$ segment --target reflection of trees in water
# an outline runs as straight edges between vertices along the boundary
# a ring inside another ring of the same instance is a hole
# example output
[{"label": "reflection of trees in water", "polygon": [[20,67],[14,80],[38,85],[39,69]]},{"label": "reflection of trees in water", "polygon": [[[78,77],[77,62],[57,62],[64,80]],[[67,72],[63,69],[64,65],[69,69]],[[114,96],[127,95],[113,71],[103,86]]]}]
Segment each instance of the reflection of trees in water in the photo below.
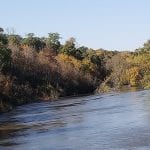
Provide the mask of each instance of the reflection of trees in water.
[{"label": "reflection of trees in water", "polygon": [[0,125],[0,146],[12,146],[22,144],[16,139],[20,136],[25,136],[24,130],[25,131],[27,127],[24,125],[19,124],[15,122],[10,122],[12,123],[7,123]]},{"label": "reflection of trees in water", "polygon": [[26,107],[21,107],[17,109],[10,114],[3,114],[3,116],[1,116],[0,133],[0,145],[3,146],[12,146],[17,144],[21,144],[22,140],[22,138],[29,137],[36,134],[52,134],[56,132],[63,132],[67,131],[78,130],[76,125],[75,127],[74,125],[79,123],[82,122],[84,117],[83,115],[84,114],[77,111],[78,106],[82,105],[83,101],[78,99],[77,101],[73,100],[62,102],[64,101],[58,101],[50,103],[43,103],[40,105],[34,104],[30,105],[26,105]]},{"label": "reflection of trees in water", "polygon": [[1,125],[0,126],[0,139],[3,138],[7,137],[6,138],[12,137],[18,134],[18,132],[20,132],[21,130],[21,132],[25,130],[26,128],[27,130],[27,126],[25,125],[19,124],[15,122],[9,123],[5,122],[7,123],[5,123]]}]

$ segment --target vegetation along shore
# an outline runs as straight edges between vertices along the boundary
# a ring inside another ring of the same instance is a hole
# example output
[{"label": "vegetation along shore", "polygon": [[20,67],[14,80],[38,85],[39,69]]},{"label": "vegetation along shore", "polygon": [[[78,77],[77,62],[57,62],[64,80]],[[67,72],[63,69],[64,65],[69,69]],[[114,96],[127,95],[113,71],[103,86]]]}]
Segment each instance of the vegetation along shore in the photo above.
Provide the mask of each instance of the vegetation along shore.
[{"label": "vegetation along shore", "polygon": [[95,93],[111,91],[113,89],[119,89],[125,86],[142,88],[146,89],[150,89],[150,40],[144,43],[143,47],[137,49],[133,52],[129,51],[112,51],[101,49],[96,50],[83,46],[77,46],[75,38],[69,38],[63,45],[60,41],[60,35],[57,33],[48,33],[48,37],[37,37],[31,32],[24,37],[14,34],[6,34],[2,28],[0,28],[0,112],[4,112],[10,110],[15,106],[35,101],[41,99],[46,100],[55,99],[59,97],[91,93]]}]

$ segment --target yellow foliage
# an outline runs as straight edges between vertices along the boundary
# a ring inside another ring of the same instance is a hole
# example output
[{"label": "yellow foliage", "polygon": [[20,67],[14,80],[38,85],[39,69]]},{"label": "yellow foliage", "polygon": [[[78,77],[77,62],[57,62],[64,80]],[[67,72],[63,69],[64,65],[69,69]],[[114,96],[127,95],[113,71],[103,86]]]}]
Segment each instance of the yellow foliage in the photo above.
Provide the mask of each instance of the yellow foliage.
[{"label": "yellow foliage", "polygon": [[74,58],[74,57],[63,54],[57,54],[59,55],[55,58],[61,63],[62,62],[69,63],[71,65],[76,68],[80,68],[81,66],[81,61]]},{"label": "yellow foliage", "polygon": [[150,74],[146,74],[148,75],[145,75],[141,82],[142,82],[143,87],[146,89],[150,89]]},{"label": "yellow foliage", "polygon": [[126,74],[128,79],[131,86],[137,86],[138,84],[139,78],[140,80],[139,68],[137,67],[133,67],[131,68],[127,70],[126,69]]},{"label": "yellow foliage", "polygon": [[58,54],[58,56],[56,56],[56,58],[60,63],[64,62],[63,63],[65,62],[67,64],[73,65],[71,66],[74,67],[76,69],[92,73],[93,72],[96,70],[95,67],[95,65],[88,59],[83,59],[82,61],[75,58],[74,57],[63,54]]},{"label": "yellow foliage", "polygon": [[93,63],[88,59],[83,59],[82,62],[81,66],[82,65],[81,67],[85,69],[83,70],[89,70],[87,71],[93,72],[95,69],[95,67]]}]

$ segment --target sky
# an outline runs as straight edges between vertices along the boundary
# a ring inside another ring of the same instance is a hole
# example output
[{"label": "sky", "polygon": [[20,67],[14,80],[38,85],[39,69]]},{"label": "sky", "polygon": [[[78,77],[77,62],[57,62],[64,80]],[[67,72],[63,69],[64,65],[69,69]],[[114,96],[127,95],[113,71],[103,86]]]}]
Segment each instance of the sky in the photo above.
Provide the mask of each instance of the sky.
[{"label": "sky", "polygon": [[71,37],[77,38],[76,39],[78,47],[83,45],[92,48],[97,49],[101,48],[109,50],[134,50],[137,48],[142,47],[143,43],[147,41],[150,37],[150,18],[149,20],[150,12],[150,0],[0,0],[0,27],[5,28],[3,29],[9,28],[10,32],[13,28],[16,34],[20,34],[23,36],[29,33],[34,33],[38,36],[47,36],[47,33],[54,32],[58,32],[62,38],[62,42],[63,42]]}]

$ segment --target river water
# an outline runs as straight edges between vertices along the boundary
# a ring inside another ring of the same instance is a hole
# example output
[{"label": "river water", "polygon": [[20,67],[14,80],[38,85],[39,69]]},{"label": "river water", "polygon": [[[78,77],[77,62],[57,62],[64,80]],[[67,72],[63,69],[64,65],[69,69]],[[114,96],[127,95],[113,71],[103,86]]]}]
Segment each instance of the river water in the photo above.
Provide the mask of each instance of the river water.
[{"label": "river water", "polygon": [[0,115],[0,150],[103,150],[107,149],[114,150],[150,150],[150,90],[144,90],[144,91],[113,93],[101,95],[88,96],[75,98],[62,99],[57,101],[47,102],[42,102],[29,104],[17,107],[16,109],[11,112]]}]

